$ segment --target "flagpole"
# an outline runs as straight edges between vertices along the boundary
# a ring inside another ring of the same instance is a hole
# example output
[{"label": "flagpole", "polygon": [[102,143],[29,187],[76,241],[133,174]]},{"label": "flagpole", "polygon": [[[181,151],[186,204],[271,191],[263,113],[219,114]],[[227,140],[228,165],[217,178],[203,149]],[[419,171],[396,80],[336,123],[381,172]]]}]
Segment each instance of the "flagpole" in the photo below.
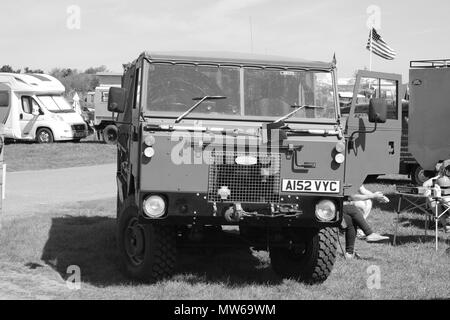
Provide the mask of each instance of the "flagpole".
[{"label": "flagpole", "polygon": [[370,45],[369,62],[369,70],[372,71],[372,48],[373,27],[372,27],[370,31]]}]

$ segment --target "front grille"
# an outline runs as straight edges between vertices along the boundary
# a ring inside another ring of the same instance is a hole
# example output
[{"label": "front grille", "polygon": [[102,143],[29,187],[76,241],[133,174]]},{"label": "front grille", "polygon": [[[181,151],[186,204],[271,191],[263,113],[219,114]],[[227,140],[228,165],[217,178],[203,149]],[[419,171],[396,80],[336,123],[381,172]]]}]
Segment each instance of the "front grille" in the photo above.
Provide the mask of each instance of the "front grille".
[{"label": "front grille", "polygon": [[86,129],[86,128],[85,124],[75,124],[71,126],[73,131],[85,131]]},{"label": "front grille", "polygon": [[[220,202],[261,203],[278,203],[280,198],[280,165],[281,157],[279,153],[271,153],[263,154],[243,152],[234,152],[212,151],[210,155],[210,160],[208,188],[208,202]],[[236,158],[248,156],[257,158],[257,163],[250,165],[236,164]],[[219,193],[227,195],[225,200]]]}]

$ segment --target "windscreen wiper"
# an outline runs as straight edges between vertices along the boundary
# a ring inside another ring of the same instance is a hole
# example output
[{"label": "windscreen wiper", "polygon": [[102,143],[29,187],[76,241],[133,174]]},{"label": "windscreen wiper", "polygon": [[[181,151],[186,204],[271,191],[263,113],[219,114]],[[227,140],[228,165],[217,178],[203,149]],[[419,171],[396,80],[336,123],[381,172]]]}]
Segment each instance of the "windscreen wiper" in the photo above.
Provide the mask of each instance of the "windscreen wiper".
[{"label": "windscreen wiper", "polygon": [[197,100],[199,101],[191,107],[181,115],[175,120],[175,123],[178,123],[183,119],[189,114],[193,111],[203,102],[207,100],[215,100],[226,99],[226,97],[224,96],[206,96],[202,97],[199,97],[193,98],[194,101]]},{"label": "windscreen wiper", "polygon": [[292,108],[296,108],[296,109],[280,118],[274,121],[273,123],[278,123],[288,119],[295,115],[297,112],[305,108],[323,109],[325,108],[321,106],[309,105],[299,105],[301,106],[295,105],[291,105]]}]

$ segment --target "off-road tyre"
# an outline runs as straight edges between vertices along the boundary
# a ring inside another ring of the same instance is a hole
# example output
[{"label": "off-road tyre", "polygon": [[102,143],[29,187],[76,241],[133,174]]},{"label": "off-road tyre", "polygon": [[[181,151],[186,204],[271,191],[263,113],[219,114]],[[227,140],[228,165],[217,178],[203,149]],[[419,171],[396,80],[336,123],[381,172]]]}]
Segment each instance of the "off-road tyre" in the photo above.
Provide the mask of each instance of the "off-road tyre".
[{"label": "off-road tyre", "polygon": [[284,278],[289,278],[309,284],[315,284],[324,282],[328,277],[332,270],[335,261],[337,249],[338,228],[325,228],[318,230],[309,230],[302,241],[306,247],[299,252],[292,248],[275,246],[269,246],[269,250],[272,267],[277,274]]},{"label": "off-road tyre", "polygon": [[169,226],[161,226],[154,224],[138,224],[137,208],[131,206],[125,208],[118,218],[117,242],[122,261],[122,266],[126,274],[131,278],[142,282],[153,283],[171,276],[175,267],[176,257],[176,234],[174,228]]}]

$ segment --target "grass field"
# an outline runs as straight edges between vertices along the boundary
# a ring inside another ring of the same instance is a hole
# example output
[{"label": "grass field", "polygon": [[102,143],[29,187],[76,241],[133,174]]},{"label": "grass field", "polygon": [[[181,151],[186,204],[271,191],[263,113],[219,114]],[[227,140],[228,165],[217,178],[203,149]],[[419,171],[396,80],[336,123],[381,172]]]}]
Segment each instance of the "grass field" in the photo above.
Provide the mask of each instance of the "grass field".
[{"label": "grass field", "polygon": [[[19,298],[144,299],[429,299],[450,297],[450,283],[448,243],[441,241],[439,252],[434,251],[433,230],[424,236],[423,216],[415,213],[404,214],[401,220],[397,247],[389,244],[369,244],[358,240],[357,248],[363,260],[345,261],[340,253],[330,278],[323,284],[312,286],[304,285],[291,280],[280,279],[271,269],[267,252],[253,252],[243,246],[232,236],[223,237],[224,243],[233,243],[237,247],[229,247],[213,252],[190,249],[180,249],[177,269],[173,278],[151,285],[133,283],[124,277],[120,269],[115,240],[115,198],[101,201],[78,203],[61,206],[45,212],[36,213],[33,217],[6,222],[0,232],[0,298]],[[394,183],[403,183],[391,180],[380,180],[375,184],[368,184],[369,189],[385,191],[391,199],[390,204],[374,208],[369,221],[376,231],[392,237],[394,230],[394,209],[398,200],[393,196]],[[64,281],[69,275],[66,271],[71,264],[81,267],[82,290],[74,291],[67,289]],[[380,271],[380,289],[368,289],[369,272],[375,268]]]},{"label": "grass field", "polygon": [[116,162],[116,146],[93,141],[83,141],[79,143],[68,142],[48,144],[26,143],[10,143],[5,146],[4,156],[4,160],[7,165],[7,171],[39,170],[44,169],[52,169],[79,166],[85,166],[112,163]]}]

